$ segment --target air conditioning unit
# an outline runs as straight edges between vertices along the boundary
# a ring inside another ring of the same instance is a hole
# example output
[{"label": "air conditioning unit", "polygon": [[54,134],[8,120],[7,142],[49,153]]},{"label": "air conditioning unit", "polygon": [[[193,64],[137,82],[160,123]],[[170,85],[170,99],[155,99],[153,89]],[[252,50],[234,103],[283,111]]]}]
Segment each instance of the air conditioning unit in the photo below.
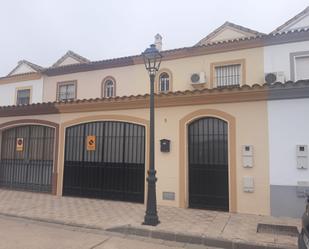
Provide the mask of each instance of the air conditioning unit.
[{"label": "air conditioning unit", "polygon": [[265,82],[269,84],[274,84],[272,83],[278,82],[285,83],[285,77],[284,72],[272,72],[268,73],[265,73]]},{"label": "air conditioning unit", "polygon": [[190,81],[192,85],[205,84],[206,82],[206,76],[204,72],[198,72],[200,73],[195,73],[191,74]]}]

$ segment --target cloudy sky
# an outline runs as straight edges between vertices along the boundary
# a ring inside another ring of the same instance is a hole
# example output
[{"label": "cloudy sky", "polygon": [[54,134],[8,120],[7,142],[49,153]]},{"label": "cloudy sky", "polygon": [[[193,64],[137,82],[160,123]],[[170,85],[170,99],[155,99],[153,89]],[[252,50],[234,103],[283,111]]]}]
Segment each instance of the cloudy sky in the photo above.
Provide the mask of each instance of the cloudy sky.
[{"label": "cloudy sky", "polygon": [[159,33],[163,36],[163,49],[169,49],[193,45],[203,37],[226,21],[232,22],[263,32],[268,33],[295,15],[309,5],[309,0],[236,0],[232,1],[228,0],[157,0],[153,1],[145,0],[0,0],[0,25],[1,29],[0,44],[0,76],[6,75],[22,58],[43,66],[50,66],[69,49],[92,60],[97,60],[137,54],[141,53],[153,40],[154,34]]}]

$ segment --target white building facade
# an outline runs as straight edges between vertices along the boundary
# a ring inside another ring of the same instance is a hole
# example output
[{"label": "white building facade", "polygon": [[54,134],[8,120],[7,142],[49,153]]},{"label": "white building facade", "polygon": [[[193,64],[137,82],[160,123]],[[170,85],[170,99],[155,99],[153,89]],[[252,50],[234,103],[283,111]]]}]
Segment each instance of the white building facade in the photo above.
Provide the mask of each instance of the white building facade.
[{"label": "white building facade", "polygon": [[15,105],[19,103],[27,103],[29,98],[29,103],[38,103],[42,102],[43,90],[43,77],[41,77],[41,78],[33,80],[27,80],[14,83],[1,84],[0,87],[1,96],[0,101],[0,106],[6,106]]},{"label": "white building facade", "polygon": [[268,101],[269,144],[270,190],[270,196],[271,214],[275,216],[280,216],[301,217],[304,210],[305,200],[305,192],[309,193],[309,176],[308,161],[303,165],[299,165],[298,161],[300,156],[299,147],[304,146],[305,153],[308,157],[309,133],[308,127],[309,121],[309,98],[301,99],[288,99]]},{"label": "white building facade", "polygon": [[[308,147],[309,143],[309,100],[306,96],[306,92],[302,93],[305,98],[285,98],[283,97],[279,100],[273,100],[270,91],[270,98],[267,109],[268,109],[269,162],[270,178],[270,205],[271,215],[280,216],[301,217],[304,210],[305,200],[305,196],[309,191]],[[264,64],[265,80],[268,74],[272,74],[276,76],[276,80],[281,82],[305,80],[309,80],[309,40],[301,39],[298,41],[289,42],[289,41],[274,45],[270,42],[264,46]],[[309,25],[309,7],[269,34],[274,37],[283,34],[288,34],[297,33],[304,37],[304,34],[308,33]]]},{"label": "white building facade", "polygon": [[0,106],[23,105],[37,103],[43,102],[42,95],[43,97],[43,76],[41,73],[43,69],[39,66],[24,60],[18,63],[18,64],[7,76],[0,78]]},{"label": "white building facade", "polygon": [[296,42],[276,45],[268,46],[264,46],[264,70],[265,74],[274,73],[278,75],[277,81],[295,81],[300,80],[305,78],[309,78],[309,71],[307,67],[309,63],[309,41],[304,41],[300,42]]}]

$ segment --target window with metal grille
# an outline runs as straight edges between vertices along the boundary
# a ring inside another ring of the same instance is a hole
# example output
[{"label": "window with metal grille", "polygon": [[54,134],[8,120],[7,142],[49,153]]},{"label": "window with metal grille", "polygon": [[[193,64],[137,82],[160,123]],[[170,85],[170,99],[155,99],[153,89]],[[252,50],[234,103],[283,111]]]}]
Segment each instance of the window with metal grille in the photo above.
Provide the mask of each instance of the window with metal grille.
[{"label": "window with metal grille", "polygon": [[108,97],[114,97],[115,95],[115,84],[113,80],[108,79],[108,80],[105,81],[104,86],[104,97],[110,98]]},{"label": "window with metal grille", "polygon": [[168,74],[166,73],[161,73],[159,77],[159,91],[162,92],[168,92],[170,87],[170,78]]},{"label": "window with metal grille", "polygon": [[76,97],[76,86],[75,82],[69,82],[67,83],[63,83],[59,84],[58,89],[57,98],[59,101],[63,101],[74,100]]},{"label": "window with metal grille", "polygon": [[221,87],[230,86],[240,85],[241,77],[241,64],[233,64],[235,65],[231,65],[217,66],[215,68],[215,82],[217,87]]},{"label": "window with metal grille", "polygon": [[25,105],[30,104],[30,98],[31,90],[29,89],[19,89],[21,90],[17,90],[17,97],[16,104],[19,105]]}]

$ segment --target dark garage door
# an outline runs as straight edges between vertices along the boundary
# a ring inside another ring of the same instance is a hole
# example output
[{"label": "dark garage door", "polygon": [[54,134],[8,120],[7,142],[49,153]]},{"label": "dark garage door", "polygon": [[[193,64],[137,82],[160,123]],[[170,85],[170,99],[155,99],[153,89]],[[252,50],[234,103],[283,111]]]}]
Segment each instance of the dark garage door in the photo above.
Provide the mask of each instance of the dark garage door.
[{"label": "dark garage door", "polygon": [[226,121],[216,118],[208,117],[206,118],[198,119],[190,124],[188,129],[189,159],[189,207],[196,208],[203,208],[208,209],[229,211],[228,184],[228,129]]},{"label": "dark garage door", "polygon": [[51,192],[52,188],[52,180],[54,148],[54,129],[49,127],[34,125],[28,125],[26,126],[21,126],[9,129],[2,132],[1,154],[0,167],[0,186],[13,189],[28,190],[42,192]]},{"label": "dark garage door", "polygon": [[64,180],[63,195],[74,196],[88,197],[144,203],[144,186],[145,164],[145,127],[136,124],[113,121],[102,121],[82,124],[67,128],[66,132],[64,176]]}]

